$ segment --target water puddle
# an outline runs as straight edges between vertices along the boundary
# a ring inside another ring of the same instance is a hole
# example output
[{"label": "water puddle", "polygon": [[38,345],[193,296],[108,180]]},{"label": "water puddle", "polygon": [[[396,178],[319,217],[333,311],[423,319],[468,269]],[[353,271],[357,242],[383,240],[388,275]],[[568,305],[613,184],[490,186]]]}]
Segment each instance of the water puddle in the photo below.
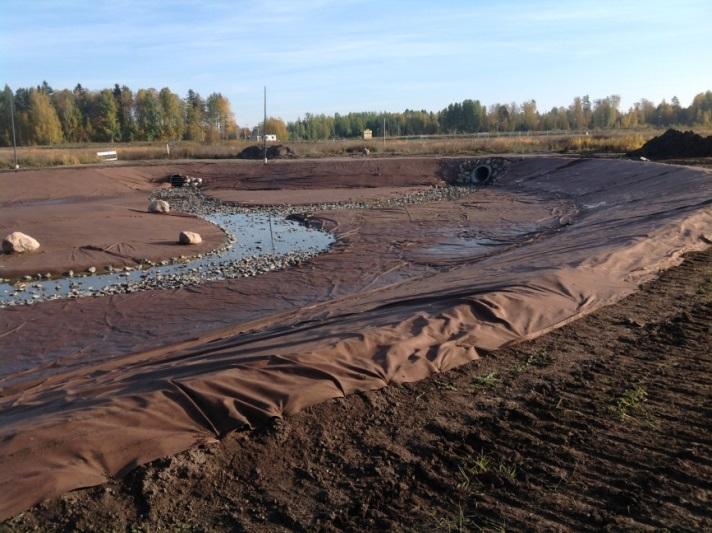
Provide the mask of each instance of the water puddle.
[{"label": "water puddle", "polygon": [[4,307],[57,299],[107,295],[151,289],[174,288],[213,280],[249,276],[293,265],[327,250],[334,241],[334,237],[328,233],[307,227],[284,217],[257,211],[249,213],[217,213],[200,215],[205,219],[221,227],[231,239],[231,244],[224,249],[209,253],[197,258],[158,266],[129,268],[83,277],[73,277],[0,284],[0,304]]},{"label": "water puddle", "polygon": [[511,242],[498,240],[487,238],[472,239],[464,238],[452,238],[438,243],[422,250],[418,253],[431,257],[440,258],[468,258],[482,256],[492,253],[494,249],[502,246],[512,244]]}]

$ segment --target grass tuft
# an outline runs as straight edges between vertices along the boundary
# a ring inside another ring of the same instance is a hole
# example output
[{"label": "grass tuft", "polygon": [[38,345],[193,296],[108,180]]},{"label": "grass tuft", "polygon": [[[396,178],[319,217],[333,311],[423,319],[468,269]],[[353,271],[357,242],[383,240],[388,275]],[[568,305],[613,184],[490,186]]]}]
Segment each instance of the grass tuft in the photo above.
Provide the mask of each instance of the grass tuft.
[{"label": "grass tuft", "polygon": [[645,388],[641,386],[637,386],[627,390],[616,400],[615,411],[621,421],[624,421],[632,418],[643,409],[643,405],[647,398],[647,392]]}]

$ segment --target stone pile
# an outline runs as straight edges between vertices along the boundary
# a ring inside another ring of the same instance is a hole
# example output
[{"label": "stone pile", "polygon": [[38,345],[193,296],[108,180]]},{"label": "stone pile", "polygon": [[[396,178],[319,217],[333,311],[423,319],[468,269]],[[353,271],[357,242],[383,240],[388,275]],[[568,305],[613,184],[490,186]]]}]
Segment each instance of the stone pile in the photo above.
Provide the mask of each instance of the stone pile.
[{"label": "stone pile", "polygon": [[191,175],[174,174],[168,179],[173,187],[184,187],[199,188],[203,183],[203,179],[199,177],[189,176]]}]

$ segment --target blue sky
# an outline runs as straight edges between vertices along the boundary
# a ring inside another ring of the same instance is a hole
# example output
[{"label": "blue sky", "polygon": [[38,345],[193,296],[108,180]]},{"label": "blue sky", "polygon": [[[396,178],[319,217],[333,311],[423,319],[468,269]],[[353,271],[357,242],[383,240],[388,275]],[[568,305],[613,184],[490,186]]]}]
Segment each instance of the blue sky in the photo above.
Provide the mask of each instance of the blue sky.
[{"label": "blue sky", "polygon": [[685,106],[697,92],[712,88],[712,0],[650,0],[418,1],[286,0],[256,1],[138,1],[0,0],[0,82],[14,87],[35,85],[46,79],[55,88],[72,88],[79,82],[91,89],[110,87],[117,82],[134,88],[167,86],[183,96],[190,87],[204,95],[216,91],[229,97],[239,124],[252,126],[262,114],[262,86],[269,86],[269,114],[292,120],[306,112],[327,113],[367,110],[441,109],[451,102],[473,97],[487,104],[535,99],[540,110],[570,103],[574,95],[590,94],[593,99],[619,93],[625,108],[642,97],[657,101],[677,95]]}]

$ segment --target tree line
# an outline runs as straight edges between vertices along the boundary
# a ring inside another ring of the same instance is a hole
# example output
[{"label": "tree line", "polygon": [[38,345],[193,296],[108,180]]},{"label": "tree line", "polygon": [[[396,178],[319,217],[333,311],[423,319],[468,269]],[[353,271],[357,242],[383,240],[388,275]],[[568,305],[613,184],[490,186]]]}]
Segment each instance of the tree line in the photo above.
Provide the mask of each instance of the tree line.
[{"label": "tree line", "polygon": [[0,96],[0,145],[8,146],[12,144],[11,111],[14,107],[14,121],[18,145],[47,145],[63,143],[196,140],[202,143],[235,138],[239,133],[229,100],[220,93],[212,93],[206,98],[191,90],[182,98],[167,88],[158,90],[151,88],[133,91],[126,86],[115,85],[113,89],[90,91],[78,84],[73,90],[53,90],[45,81],[41,86],[17,89],[14,94],[7,84]]},{"label": "tree line", "polygon": [[676,96],[669,102],[662,100],[658,105],[644,98],[625,111],[620,110],[620,96],[614,95],[592,101],[589,96],[576,97],[568,107],[555,107],[543,113],[538,110],[536,101],[532,100],[520,103],[484,105],[478,100],[467,99],[461,102],[450,104],[439,112],[407,110],[401,113],[358,112],[341,115],[308,114],[287,125],[290,139],[315,140],[333,138],[352,138],[361,136],[364,129],[371,129],[374,136],[383,136],[384,126],[388,136],[401,136],[447,134],[469,134],[483,132],[601,130],[622,128],[685,126],[690,127],[712,127],[712,90],[696,95],[689,107],[682,107]]},{"label": "tree line", "polygon": [[439,111],[409,110],[402,112],[357,112],[340,115],[310,114],[286,124],[281,119],[270,117],[264,129],[262,123],[252,131],[238,128],[229,100],[220,93],[212,93],[206,98],[190,89],[184,99],[167,88],[130,90],[126,85],[95,91],[87,90],[79,84],[72,90],[54,90],[45,82],[40,86],[12,90],[6,85],[0,96],[0,146],[12,145],[11,111],[13,107],[18,145],[43,145],[91,142],[171,141],[186,140],[209,142],[247,137],[260,132],[275,133],[279,139],[308,140],[361,137],[365,129],[371,129],[374,136],[382,136],[384,131],[390,136],[409,136],[443,134],[470,134],[484,132],[601,130],[647,127],[712,127],[712,90],[697,94],[688,107],[682,107],[677,98],[656,104],[644,98],[625,111],[620,110],[620,96],[614,95],[592,101],[589,96],[576,97],[569,106],[556,107],[540,113],[534,100],[518,103],[486,105],[471,99],[451,104]]}]

